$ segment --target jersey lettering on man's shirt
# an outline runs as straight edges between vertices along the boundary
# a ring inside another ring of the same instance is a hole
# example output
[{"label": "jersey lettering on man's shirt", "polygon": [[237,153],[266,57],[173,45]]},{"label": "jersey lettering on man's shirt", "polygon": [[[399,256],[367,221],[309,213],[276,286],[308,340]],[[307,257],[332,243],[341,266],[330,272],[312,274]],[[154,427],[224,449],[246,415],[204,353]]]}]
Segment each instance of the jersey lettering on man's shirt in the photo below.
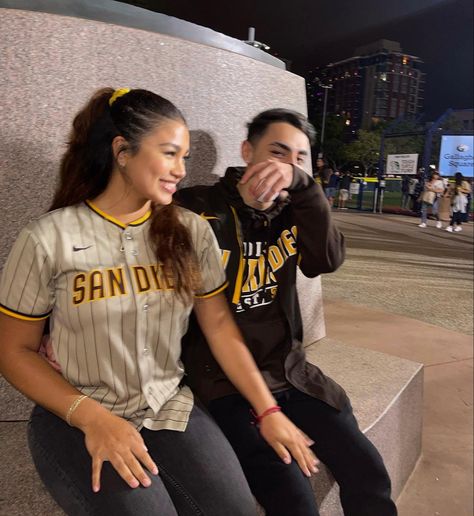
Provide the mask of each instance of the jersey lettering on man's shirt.
[{"label": "jersey lettering on man's shirt", "polygon": [[[289,258],[297,254],[296,238],[298,229],[294,225],[291,230],[283,229],[276,243],[265,249],[265,242],[260,241],[248,242],[243,241],[243,256],[245,276],[242,286],[240,302],[236,306],[236,313],[270,304],[275,300],[278,289],[278,283],[275,274],[285,263]],[[222,249],[222,262],[225,269],[228,264],[231,250]]]}]

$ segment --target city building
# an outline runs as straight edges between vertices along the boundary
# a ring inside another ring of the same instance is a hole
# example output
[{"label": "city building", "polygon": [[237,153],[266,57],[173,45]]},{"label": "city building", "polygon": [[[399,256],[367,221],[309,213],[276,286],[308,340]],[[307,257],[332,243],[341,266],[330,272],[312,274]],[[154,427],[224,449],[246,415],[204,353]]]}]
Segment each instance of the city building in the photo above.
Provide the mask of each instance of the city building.
[{"label": "city building", "polygon": [[423,61],[418,57],[404,53],[398,42],[382,39],[373,43],[356,48],[354,56],[317,69],[309,75],[308,99],[311,113],[322,112],[323,103],[322,86],[330,86],[327,98],[327,112],[344,117],[347,137],[354,135],[358,129],[369,129],[374,123],[396,119],[401,115],[414,118],[422,109],[423,97],[424,74],[421,69]]},{"label": "city building", "polygon": [[470,133],[474,131],[474,109],[457,109],[453,111],[452,116],[458,123],[460,125],[459,132],[466,131]]}]

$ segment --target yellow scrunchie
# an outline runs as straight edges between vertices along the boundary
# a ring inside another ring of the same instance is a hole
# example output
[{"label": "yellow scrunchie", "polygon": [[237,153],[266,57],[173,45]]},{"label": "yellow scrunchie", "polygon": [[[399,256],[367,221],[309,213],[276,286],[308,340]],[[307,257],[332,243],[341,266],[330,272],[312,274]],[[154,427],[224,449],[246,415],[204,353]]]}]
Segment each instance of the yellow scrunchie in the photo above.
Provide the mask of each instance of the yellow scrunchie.
[{"label": "yellow scrunchie", "polygon": [[116,99],[130,92],[130,89],[128,88],[121,88],[116,90],[115,90],[109,100],[109,106],[112,106]]}]

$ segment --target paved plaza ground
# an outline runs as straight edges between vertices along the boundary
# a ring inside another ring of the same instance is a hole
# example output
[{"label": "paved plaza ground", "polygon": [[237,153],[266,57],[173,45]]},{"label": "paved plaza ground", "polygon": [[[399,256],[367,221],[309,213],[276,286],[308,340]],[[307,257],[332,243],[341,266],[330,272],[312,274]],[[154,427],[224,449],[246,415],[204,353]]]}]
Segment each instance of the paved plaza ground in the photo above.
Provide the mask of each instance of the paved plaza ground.
[{"label": "paved plaza ground", "polygon": [[473,335],[473,223],[464,224],[462,233],[452,233],[435,228],[434,221],[429,221],[429,226],[423,229],[418,227],[419,219],[405,216],[341,211],[335,211],[334,216],[347,238],[347,258],[345,264],[334,274],[323,276],[324,298],[342,300],[407,316],[467,334]]},{"label": "paved plaza ground", "polygon": [[347,256],[345,264],[335,273],[323,276],[324,309],[328,336],[351,345],[368,348],[423,363],[425,367],[423,447],[422,456],[398,502],[400,516],[473,516],[473,422],[472,417],[473,393],[473,223],[465,224],[461,233],[449,233],[431,226],[425,229],[417,228],[419,220],[413,217],[345,211],[334,211],[334,217],[347,239]]}]

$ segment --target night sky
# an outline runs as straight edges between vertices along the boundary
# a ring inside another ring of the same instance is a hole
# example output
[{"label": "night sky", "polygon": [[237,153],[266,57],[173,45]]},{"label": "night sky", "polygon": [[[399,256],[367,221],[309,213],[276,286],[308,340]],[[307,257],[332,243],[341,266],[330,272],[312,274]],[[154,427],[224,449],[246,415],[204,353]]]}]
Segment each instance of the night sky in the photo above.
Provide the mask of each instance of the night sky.
[{"label": "night sky", "polygon": [[473,70],[474,66],[473,39],[474,14],[472,0],[358,0],[241,0],[237,2],[181,0],[138,0],[126,2],[201,25],[241,40],[247,39],[248,27],[256,27],[256,40],[270,44],[272,54],[292,61],[291,71],[304,76],[313,68],[353,56],[354,48],[382,38],[399,41],[404,52],[421,58],[425,62],[423,70],[426,74],[424,110],[428,119],[434,119],[450,107],[456,109],[473,108]]}]

